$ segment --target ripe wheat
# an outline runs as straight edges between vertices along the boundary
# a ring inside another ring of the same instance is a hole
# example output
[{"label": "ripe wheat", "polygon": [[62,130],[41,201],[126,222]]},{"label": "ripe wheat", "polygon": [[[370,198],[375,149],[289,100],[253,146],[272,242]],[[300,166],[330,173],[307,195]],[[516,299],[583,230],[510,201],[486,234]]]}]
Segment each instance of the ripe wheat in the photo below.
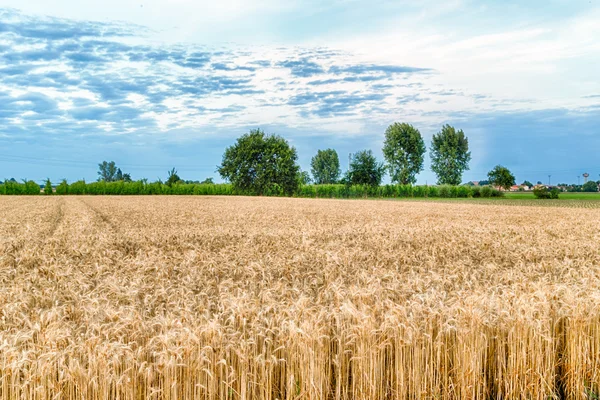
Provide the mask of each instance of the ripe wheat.
[{"label": "ripe wheat", "polygon": [[0,399],[502,399],[595,398],[600,391],[600,214],[598,210],[448,203],[219,197],[0,197]]}]

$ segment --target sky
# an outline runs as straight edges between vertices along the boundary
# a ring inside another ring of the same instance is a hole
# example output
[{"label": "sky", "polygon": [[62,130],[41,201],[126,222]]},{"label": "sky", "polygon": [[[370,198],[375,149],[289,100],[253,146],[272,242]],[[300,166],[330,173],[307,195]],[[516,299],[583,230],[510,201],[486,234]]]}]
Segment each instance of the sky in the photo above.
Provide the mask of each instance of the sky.
[{"label": "sky", "polygon": [[[95,181],[99,162],[112,159],[135,179],[165,179],[173,166],[185,180],[221,179],[215,171],[224,151],[238,137],[256,127],[284,137],[297,149],[302,170],[310,170],[310,159],[319,149],[336,148],[345,171],[349,153],[371,148],[381,161],[385,127],[395,122],[408,122],[421,131],[428,148],[432,137],[446,123],[466,133],[472,154],[471,169],[463,174],[463,181],[486,179],[487,172],[499,163],[514,171],[517,181],[574,182],[585,172],[600,180],[600,0],[491,1],[317,0],[134,0],[54,0],[0,0],[0,178]],[[424,171],[418,175],[418,183],[436,182],[427,157]]]}]

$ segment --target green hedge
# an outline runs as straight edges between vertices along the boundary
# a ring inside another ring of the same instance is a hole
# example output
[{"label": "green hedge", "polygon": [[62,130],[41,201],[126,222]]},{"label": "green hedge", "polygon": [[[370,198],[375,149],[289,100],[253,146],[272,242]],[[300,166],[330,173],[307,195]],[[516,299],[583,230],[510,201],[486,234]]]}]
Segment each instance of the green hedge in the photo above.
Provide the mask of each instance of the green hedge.
[{"label": "green hedge", "polygon": [[[480,187],[443,185],[437,186],[387,185],[377,186],[361,185],[326,184],[322,185],[301,185],[294,197],[310,198],[436,198],[501,197],[504,193],[489,186]],[[169,186],[159,181],[149,183],[145,181],[127,182],[106,182],[102,181],[87,183],[83,181],[77,181],[69,184],[64,179],[56,188],[56,194],[61,195],[245,195],[246,193],[236,192],[231,184],[176,184]],[[0,194],[11,195],[40,194],[40,186],[32,181],[21,183],[7,181],[0,185]],[[283,189],[278,185],[274,184],[266,190],[265,196],[284,196]]]},{"label": "green hedge", "polygon": [[27,181],[24,183],[20,183],[8,180],[1,184],[0,185],[0,195],[39,195],[41,191],[40,185],[32,181]]},{"label": "green hedge", "polygon": [[299,189],[295,196],[307,198],[410,198],[458,198],[481,197],[502,197],[505,193],[489,186],[483,187],[472,187],[464,185],[459,186],[443,185],[437,186],[387,185],[376,187],[359,185],[347,186],[339,184],[331,185],[302,185]]},{"label": "green hedge", "polygon": [[68,184],[65,180],[56,187],[56,194],[69,195],[230,195],[234,194],[231,184],[177,184],[169,186],[161,182],[157,182],[147,183],[143,181],[129,182],[117,181],[119,182],[106,182],[102,181],[87,183],[83,181],[79,181]]}]

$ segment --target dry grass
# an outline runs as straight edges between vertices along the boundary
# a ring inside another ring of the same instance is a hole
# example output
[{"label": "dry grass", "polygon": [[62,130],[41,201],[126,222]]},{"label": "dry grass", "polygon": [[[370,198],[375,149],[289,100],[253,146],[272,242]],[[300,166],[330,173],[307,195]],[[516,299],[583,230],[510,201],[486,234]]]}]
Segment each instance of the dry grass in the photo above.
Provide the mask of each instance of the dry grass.
[{"label": "dry grass", "polygon": [[259,198],[151,197],[21,198],[0,198],[0,399],[501,399],[595,398],[600,389],[600,214],[597,210],[448,203],[314,200]]}]

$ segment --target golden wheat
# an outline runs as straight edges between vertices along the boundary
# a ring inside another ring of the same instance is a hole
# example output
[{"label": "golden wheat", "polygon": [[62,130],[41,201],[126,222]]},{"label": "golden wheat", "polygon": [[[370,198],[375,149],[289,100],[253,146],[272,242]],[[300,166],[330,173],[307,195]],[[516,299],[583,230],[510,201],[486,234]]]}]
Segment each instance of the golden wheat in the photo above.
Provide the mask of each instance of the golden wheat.
[{"label": "golden wheat", "polygon": [[0,399],[501,399],[596,398],[600,390],[600,216],[598,210],[449,203],[197,197],[65,197],[33,198],[3,197],[0,206]]}]

